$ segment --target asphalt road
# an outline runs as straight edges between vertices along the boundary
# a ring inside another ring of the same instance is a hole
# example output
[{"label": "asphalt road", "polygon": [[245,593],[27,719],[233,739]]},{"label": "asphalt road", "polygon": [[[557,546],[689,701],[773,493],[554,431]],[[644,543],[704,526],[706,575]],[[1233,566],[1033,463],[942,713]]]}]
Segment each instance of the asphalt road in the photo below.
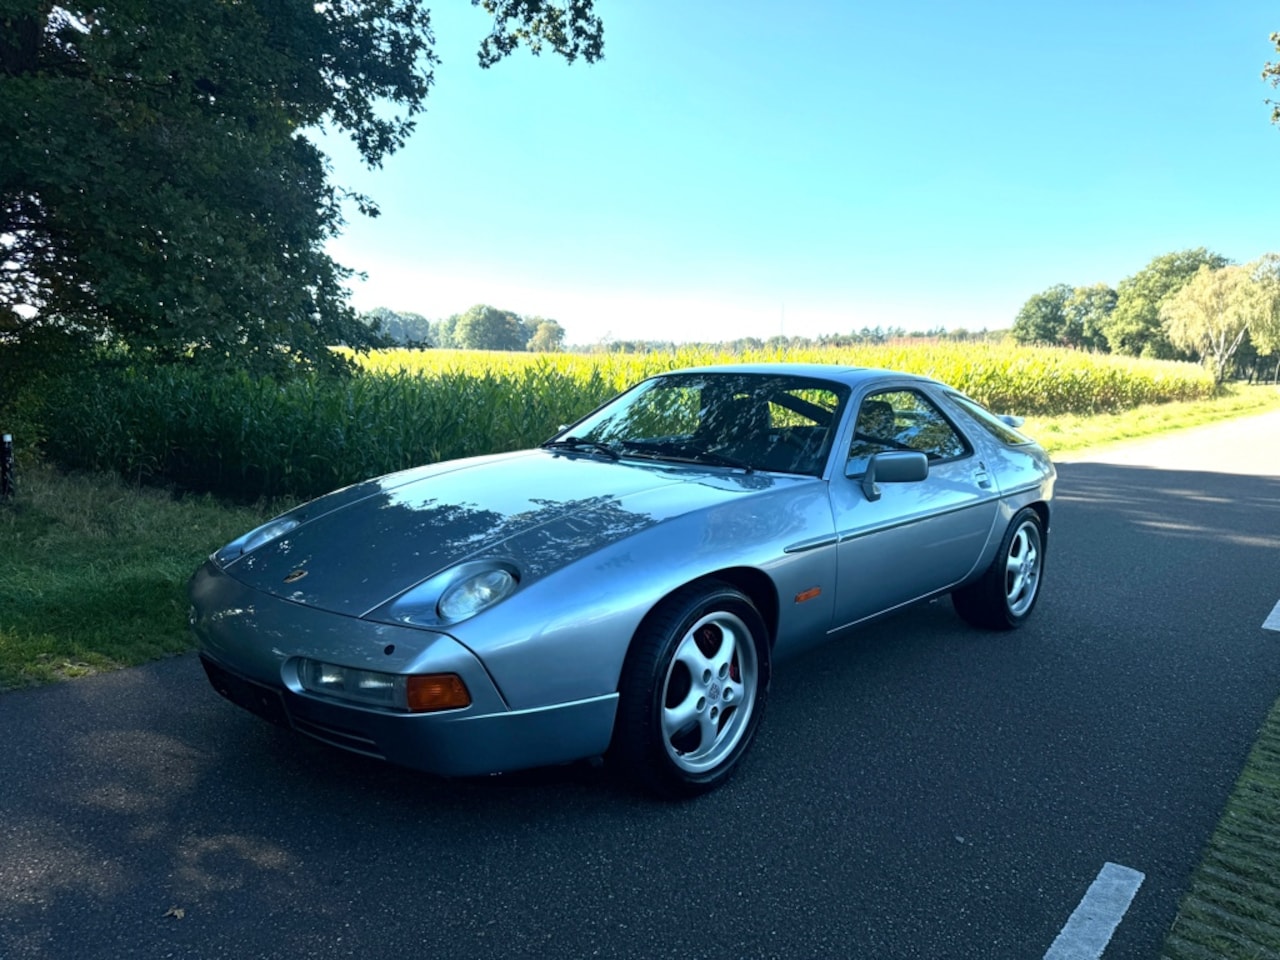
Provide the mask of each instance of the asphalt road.
[{"label": "asphalt road", "polygon": [[1063,464],[1044,594],[1031,624],[1013,635],[990,635],[964,626],[945,601],[921,606],[780,667],[761,737],[737,778],[710,798],[672,806],[633,796],[592,765],[465,781],[443,781],[338,753],[260,722],[212,693],[192,656],[0,698],[0,958],[494,957],[795,958],[1042,958],[1106,862],[1140,871],[1145,877],[1104,955],[1107,960],[1154,957],[1266,711],[1280,694],[1280,634],[1260,628],[1280,596],[1280,416],[1267,416]]}]

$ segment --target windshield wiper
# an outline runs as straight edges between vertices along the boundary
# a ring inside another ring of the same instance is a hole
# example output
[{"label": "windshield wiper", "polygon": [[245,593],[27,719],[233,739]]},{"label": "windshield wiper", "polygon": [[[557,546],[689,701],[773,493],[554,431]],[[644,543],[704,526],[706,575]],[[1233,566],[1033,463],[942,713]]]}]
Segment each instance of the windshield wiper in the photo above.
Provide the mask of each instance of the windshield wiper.
[{"label": "windshield wiper", "polygon": [[704,462],[719,466],[741,469],[748,473],[754,472],[754,467],[749,463],[716,452],[706,451],[700,451],[689,458],[696,462]]},{"label": "windshield wiper", "polygon": [[700,451],[685,453],[679,453],[664,451],[647,451],[643,452],[633,451],[628,451],[628,456],[668,462],[694,464],[706,464],[743,470],[747,473],[753,473],[756,469],[750,464],[716,452]]},{"label": "windshield wiper", "polygon": [[601,442],[573,437],[548,441],[541,446],[547,449],[564,449],[576,452],[595,453],[615,461],[620,459],[620,455],[617,450]]}]

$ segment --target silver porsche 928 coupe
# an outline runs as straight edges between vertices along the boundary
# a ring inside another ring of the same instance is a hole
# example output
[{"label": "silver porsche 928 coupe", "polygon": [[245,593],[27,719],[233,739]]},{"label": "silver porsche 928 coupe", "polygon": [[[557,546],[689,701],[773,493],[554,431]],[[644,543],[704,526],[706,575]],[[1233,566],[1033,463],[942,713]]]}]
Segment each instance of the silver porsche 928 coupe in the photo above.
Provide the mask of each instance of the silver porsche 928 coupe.
[{"label": "silver porsche 928 coupe", "polygon": [[218,550],[191,579],[191,622],[211,685],[233,703],[330,745],[442,775],[472,775],[603,757],[640,786],[665,796],[695,795],[720,785],[738,766],[760,723],[775,662],[906,604],[949,593],[961,618],[983,628],[1015,629],[1030,616],[1041,588],[1056,469],[1044,451],[1002,418],[941,382],[891,371],[818,365],[764,364],[681,370],[646,379],[532,450],[432,464],[355,484],[293,509]]}]

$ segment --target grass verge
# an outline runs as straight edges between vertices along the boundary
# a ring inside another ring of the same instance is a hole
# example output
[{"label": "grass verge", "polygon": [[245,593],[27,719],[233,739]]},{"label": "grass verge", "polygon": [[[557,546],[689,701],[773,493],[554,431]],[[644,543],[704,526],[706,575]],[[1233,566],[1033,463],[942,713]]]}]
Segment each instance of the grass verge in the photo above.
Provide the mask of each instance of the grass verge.
[{"label": "grass verge", "polygon": [[209,498],[174,499],[165,492],[130,487],[113,478],[63,475],[41,465],[21,471],[15,500],[0,506],[0,691],[134,664],[189,649],[184,584],[194,569],[213,548],[258,523],[262,511],[225,506]]},{"label": "grass verge", "polygon": [[1161,960],[1257,960],[1280,957],[1280,803],[1280,700],[1268,715],[1220,821],[1210,841],[1165,942]]},{"label": "grass verge", "polygon": [[1142,406],[1117,414],[1067,415],[1051,417],[1028,417],[1022,430],[1042,444],[1051,454],[1062,455],[1210,423],[1222,419],[1280,410],[1280,387],[1273,385],[1232,385],[1222,396],[1211,401],[1174,402]]}]

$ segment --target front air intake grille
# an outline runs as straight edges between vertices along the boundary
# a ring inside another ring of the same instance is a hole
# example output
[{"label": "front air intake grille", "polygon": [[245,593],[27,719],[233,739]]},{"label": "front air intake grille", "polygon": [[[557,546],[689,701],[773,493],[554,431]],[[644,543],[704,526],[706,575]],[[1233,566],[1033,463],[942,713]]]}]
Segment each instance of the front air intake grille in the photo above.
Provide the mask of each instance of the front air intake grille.
[{"label": "front air intake grille", "polygon": [[294,728],[299,732],[333,746],[377,759],[385,759],[376,742],[368,737],[356,732],[315,722],[299,716],[295,713],[293,717]]}]

